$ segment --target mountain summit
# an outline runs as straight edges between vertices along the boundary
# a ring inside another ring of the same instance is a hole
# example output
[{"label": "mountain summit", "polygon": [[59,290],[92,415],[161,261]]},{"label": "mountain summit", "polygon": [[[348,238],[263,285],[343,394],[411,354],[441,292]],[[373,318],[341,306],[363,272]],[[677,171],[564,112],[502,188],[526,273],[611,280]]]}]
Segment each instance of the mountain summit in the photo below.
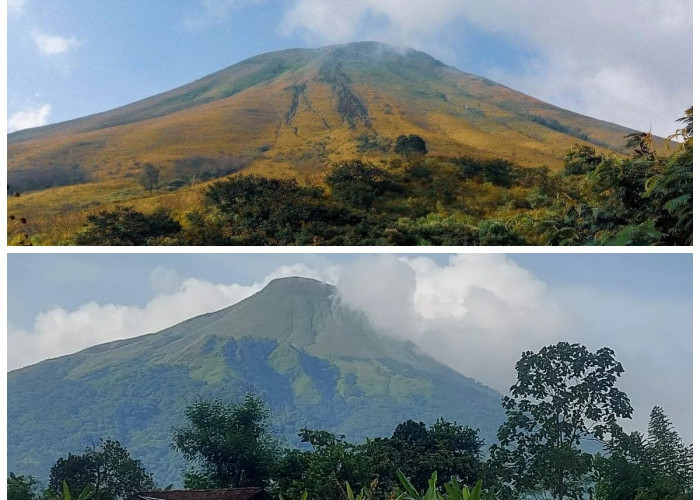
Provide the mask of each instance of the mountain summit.
[{"label": "mountain summit", "polygon": [[194,318],[159,332],[100,345],[8,373],[8,471],[45,477],[52,464],[61,456],[80,450],[101,436],[119,440],[154,473],[161,484],[180,480],[182,463],[169,447],[171,427],[181,425],[185,406],[201,397],[234,400],[250,392],[262,397],[272,410],[276,432],[298,445],[297,431],[302,427],[326,429],[347,435],[352,441],[391,433],[397,424],[409,418],[431,423],[441,416],[481,430],[481,435],[490,442],[503,418],[499,393],[417,352],[412,345],[378,334],[363,314],[343,306],[333,286],[306,278],[286,278],[273,281],[258,293],[228,308]]},{"label": "mountain summit", "polygon": [[[287,174],[312,175],[326,164],[357,155],[358,146],[380,146],[402,134],[418,134],[426,140],[432,153],[449,155],[460,154],[506,158],[522,165],[559,167],[565,151],[574,142],[589,143],[608,149],[621,149],[626,135],[632,130],[557,108],[486,79],[461,72],[424,53],[373,42],[364,42],[314,49],[291,49],[256,56],[176,89],[113,110],[62,123],[19,131],[8,135],[8,164],[10,170],[53,164],[67,168],[76,165],[88,169],[92,180],[106,180],[122,175],[133,175],[134,163],[151,162],[165,167],[192,157],[229,158],[238,168],[269,175]],[[372,155],[372,148],[365,147],[364,153]]]}]

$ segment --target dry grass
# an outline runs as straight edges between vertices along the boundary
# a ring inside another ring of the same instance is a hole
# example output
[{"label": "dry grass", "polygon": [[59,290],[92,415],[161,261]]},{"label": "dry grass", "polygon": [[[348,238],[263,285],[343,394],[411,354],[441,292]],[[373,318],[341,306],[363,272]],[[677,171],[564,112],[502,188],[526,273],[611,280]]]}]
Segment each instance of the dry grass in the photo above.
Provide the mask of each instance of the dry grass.
[{"label": "dry grass", "polygon": [[[528,116],[537,115],[583,131],[593,139],[619,147],[626,129],[562,110],[474,76],[446,69],[433,74],[407,67],[405,75],[395,74],[380,66],[368,68],[365,74],[357,61],[344,67],[353,81],[351,91],[361,97],[371,120],[369,128],[360,122],[353,129],[337,108],[338,98],[331,85],[318,76],[323,59],[311,59],[306,66],[294,67],[271,80],[260,82],[229,97],[195,105],[183,101],[172,114],[97,130],[83,131],[92,121],[109,120],[111,112],[86,119],[86,125],[66,124],[45,137],[8,144],[8,166],[9,170],[38,166],[78,164],[90,173],[91,184],[54,188],[8,200],[8,213],[27,218],[30,223],[8,229],[9,242],[17,242],[27,232],[35,244],[56,244],[66,241],[83,223],[87,215],[125,203],[149,212],[162,205],[180,215],[200,205],[200,193],[205,184],[172,192],[158,192],[149,197],[137,181],[140,168],[135,163],[152,163],[161,169],[161,180],[172,179],[175,160],[197,155],[210,158],[231,157],[252,159],[245,172],[273,177],[296,178],[303,183],[319,183],[330,164],[357,157],[357,137],[364,132],[393,140],[400,134],[418,134],[426,139],[431,155],[502,157],[521,165],[559,167],[566,149],[574,142],[584,142],[531,121]],[[250,78],[252,66],[243,65],[240,69],[228,70],[212,80],[217,84],[208,91],[212,96],[238,79]],[[147,112],[150,100],[132,105],[136,114]],[[306,85],[298,96],[296,108],[292,109],[293,88]],[[367,154],[367,158],[378,162],[385,153]]]}]

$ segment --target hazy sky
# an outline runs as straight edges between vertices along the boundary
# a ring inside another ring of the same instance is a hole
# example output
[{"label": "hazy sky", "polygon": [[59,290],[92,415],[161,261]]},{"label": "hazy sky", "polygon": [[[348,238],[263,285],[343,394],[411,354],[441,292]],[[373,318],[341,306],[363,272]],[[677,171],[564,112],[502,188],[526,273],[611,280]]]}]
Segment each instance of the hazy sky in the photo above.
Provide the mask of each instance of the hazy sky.
[{"label": "hazy sky", "polygon": [[343,300],[349,306],[364,311],[377,328],[387,334],[409,340],[444,363],[505,393],[515,380],[514,365],[524,350],[535,350],[560,340],[583,343],[592,350],[605,346],[613,348],[626,370],[619,384],[628,394],[636,411],[631,427],[644,431],[652,405],[662,405],[687,443],[692,437],[692,258],[685,254],[509,254],[422,255],[276,254],[260,255],[238,254],[9,254],[8,261],[8,369],[73,352],[95,344],[159,330],[196,315],[224,308],[260,290],[272,277],[307,276],[336,284]]},{"label": "hazy sky", "polygon": [[117,107],[189,82],[261,52],[293,47],[309,47],[363,40],[376,40],[426,51],[437,58],[464,71],[484,76],[559,106],[641,130],[667,135],[677,128],[675,121],[692,102],[692,0],[579,0],[573,3],[556,0],[353,0],[147,0],[91,1],[57,0],[8,0],[7,34],[8,100],[8,131],[62,121]]}]

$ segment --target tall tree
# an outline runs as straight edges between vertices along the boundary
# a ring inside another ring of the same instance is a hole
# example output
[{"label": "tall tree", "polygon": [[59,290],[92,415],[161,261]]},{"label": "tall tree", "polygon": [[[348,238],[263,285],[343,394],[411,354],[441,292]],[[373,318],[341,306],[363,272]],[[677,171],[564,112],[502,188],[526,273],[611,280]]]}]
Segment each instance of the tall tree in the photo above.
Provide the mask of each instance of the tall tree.
[{"label": "tall tree", "polygon": [[499,443],[491,448],[491,466],[506,488],[515,496],[540,494],[561,500],[565,498],[581,498],[590,487],[592,455],[583,451],[580,446],[582,439],[602,440],[612,429],[618,418],[630,418],[633,410],[625,393],[616,388],[615,384],[623,369],[610,348],[602,348],[594,353],[582,345],[562,342],[545,347],[537,353],[526,351],[516,365],[517,381],[510,389],[511,395],[502,398],[507,419],[498,432]]},{"label": "tall tree", "polygon": [[174,430],[172,445],[188,460],[198,464],[185,475],[185,488],[226,488],[264,485],[268,481],[278,455],[279,445],[271,435],[268,428],[269,411],[261,400],[255,396],[248,394],[241,404],[227,404],[220,400],[208,401],[200,401],[188,406],[184,413],[190,425]]},{"label": "tall tree", "polygon": [[67,458],[60,458],[51,469],[49,481],[49,491],[55,494],[62,494],[64,481],[71,492],[81,492],[88,486],[93,491],[95,500],[116,500],[123,499],[136,492],[154,489],[155,485],[152,475],[146,471],[140,461],[132,458],[126,449],[122,447],[118,441],[100,439],[99,443],[86,449],[82,455],[69,454]]},{"label": "tall tree", "polygon": [[645,454],[645,467],[654,480],[652,485],[644,490],[643,498],[678,497],[685,495],[691,496],[692,490],[692,447],[686,447],[677,432],[661,407],[656,406],[651,410]]},{"label": "tall tree", "polygon": [[142,172],[139,179],[144,188],[151,194],[154,189],[158,188],[159,182],[159,170],[153,165],[149,163],[145,163],[142,168]]}]

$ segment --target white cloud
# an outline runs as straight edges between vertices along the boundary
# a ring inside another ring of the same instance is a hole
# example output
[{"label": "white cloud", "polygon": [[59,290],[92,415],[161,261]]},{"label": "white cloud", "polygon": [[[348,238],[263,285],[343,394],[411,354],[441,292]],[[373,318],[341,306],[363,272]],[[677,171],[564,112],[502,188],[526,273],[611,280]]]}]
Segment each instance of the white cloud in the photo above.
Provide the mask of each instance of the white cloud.
[{"label": "white cloud", "polygon": [[8,132],[12,132],[23,129],[41,126],[47,123],[48,116],[50,115],[51,109],[50,103],[41,105],[42,106],[29,108],[16,112],[9,116],[7,124]]},{"label": "white cloud", "polygon": [[565,327],[567,317],[545,284],[503,255],[464,254],[451,257],[448,266],[440,267],[432,259],[424,257],[399,260],[391,256],[367,257],[342,268],[338,280],[338,289],[345,304],[364,311],[376,327],[388,334],[414,342],[421,350],[468,376],[474,377],[499,390],[506,391],[513,381],[512,368],[523,350],[537,349],[557,338]]},{"label": "white cloud", "polygon": [[27,0],[8,0],[7,6],[8,8],[8,13],[13,14],[21,14],[23,11],[27,3]]},{"label": "white cloud", "polygon": [[310,41],[336,43],[365,39],[373,39],[429,51],[439,57],[450,53],[450,47],[439,47],[436,40],[450,31],[456,23],[498,36],[531,54],[520,61],[525,69],[496,66],[486,76],[551,103],[603,119],[648,131],[650,122],[655,133],[667,135],[677,128],[674,122],[692,102],[692,0],[665,0],[601,2],[597,0],[580,0],[573,8],[570,3],[551,0],[516,1],[512,0],[417,0],[410,2],[395,0],[296,0],[286,13],[281,28],[283,34],[299,33],[306,36]]},{"label": "white cloud", "polygon": [[63,54],[80,46],[81,42],[74,37],[68,38],[36,31],[32,33],[32,35],[36,48],[44,55],[49,56]]}]

